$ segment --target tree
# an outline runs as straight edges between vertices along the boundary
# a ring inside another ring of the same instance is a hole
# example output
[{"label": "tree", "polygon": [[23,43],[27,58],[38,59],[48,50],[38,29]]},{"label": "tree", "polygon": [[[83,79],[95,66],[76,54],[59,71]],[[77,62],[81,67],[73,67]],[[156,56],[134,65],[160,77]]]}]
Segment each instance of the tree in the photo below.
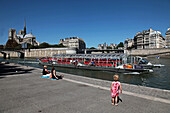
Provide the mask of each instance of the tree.
[{"label": "tree", "polygon": [[61,43],[57,45],[59,46],[57,47],[67,47],[65,46]]},{"label": "tree", "polygon": [[130,50],[134,48],[134,45],[130,46],[132,47],[127,47],[127,50]]},{"label": "tree", "polygon": [[117,45],[116,49],[118,49],[120,47],[124,47],[124,46],[123,42],[121,42]]},{"label": "tree", "polygon": [[27,44],[27,48],[30,49],[38,49],[39,47],[40,46],[35,46],[28,43]]},{"label": "tree", "polygon": [[6,44],[5,48],[12,49],[13,49],[19,46],[19,45],[15,40],[11,40],[9,39]]},{"label": "tree", "polygon": [[21,44],[20,44],[14,48],[18,50],[19,49],[21,49]]},{"label": "tree", "polygon": [[44,42],[40,44],[39,47],[40,48],[47,48],[51,46],[47,43],[45,42]]},{"label": "tree", "polygon": [[33,48],[56,48],[67,47],[62,44],[63,43],[51,45],[45,42],[41,43],[38,47],[34,46]]},{"label": "tree", "polygon": [[0,45],[0,49],[3,49],[4,47],[4,45]]},{"label": "tree", "polygon": [[90,49],[97,49],[95,47],[91,47]]},{"label": "tree", "polygon": [[112,49],[112,47],[108,46],[107,49]]}]

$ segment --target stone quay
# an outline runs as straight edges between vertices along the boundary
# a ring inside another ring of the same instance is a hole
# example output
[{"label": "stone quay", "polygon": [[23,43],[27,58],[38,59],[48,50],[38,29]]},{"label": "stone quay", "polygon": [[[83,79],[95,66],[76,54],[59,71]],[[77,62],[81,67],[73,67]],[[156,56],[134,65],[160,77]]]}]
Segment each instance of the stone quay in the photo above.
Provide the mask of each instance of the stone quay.
[{"label": "stone quay", "polygon": [[48,57],[53,57],[54,54],[76,54],[76,49],[74,48],[45,48],[41,49],[29,49],[14,51],[7,51],[1,50],[0,53],[0,57],[8,58],[13,57],[19,58],[17,57],[24,58],[22,57],[31,58]]},{"label": "stone quay", "polygon": [[[1,50],[0,53],[0,57],[8,58],[12,57],[16,57],[19,58],[17,57],[24,58],[22,57],[28,58],[32,58],[49,57],[53,57],[54,54],[76,54],[77,52],[75,48],[45,48],[41,49],[30,49],[14,51],[7,51]],[[124,50],[125,55],[126,54],[128,54],[136,56],[152,56],[156,55],[163,56],[170,56],[170,49],[168,48],[154,48],[152,49],[140,49]],[[93,54],[111,53],[115,53],[114,50],[109,50],[109,49],[105,51],[103,50],[99,50],[100,52],[95,52],[97,51],[97,49],[94,50],[90,50],[90,53]],[[102,53],[101,51],[103,51]]]},{"label": "stone quay", "polygon": [[36,113],[40,112],[45,113],[168,113],[170,110],[170,91],[161,89],[145,87],[141,86],[133,85],[122,83],[123,93],[119,95],[124,102],[120,102],[118,106],[112,106],[111,104],[110,89],[111,81],[102,80],[91,78],[74,75],[66,73],[57,72],[57,74],[64,74],[64,79],[57,80],[53,80],[45,79],[40,77],[41,75],[42,69],[10,63],[11,64],[2,64],[1,62],[0,66],[1,70],[0,71],[0,113]]}]

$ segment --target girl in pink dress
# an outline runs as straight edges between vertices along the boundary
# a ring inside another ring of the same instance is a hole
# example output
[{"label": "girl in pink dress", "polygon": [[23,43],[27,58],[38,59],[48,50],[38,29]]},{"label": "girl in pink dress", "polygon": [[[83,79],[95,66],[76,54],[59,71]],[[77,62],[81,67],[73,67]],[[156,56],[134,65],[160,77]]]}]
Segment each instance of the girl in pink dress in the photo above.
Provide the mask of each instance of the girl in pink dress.
[{"label": "girl in pink dress", "polygon": [[117,106],[119,104],[117,104],[119,93],[119,88],[122,94],[122,90],[121,83],[119,81],[119,76],[118,75],[114,75],[113,78],[114,80],[111,85],[111,93],[112,101],[112,105],[116,104],[115,105]]}]

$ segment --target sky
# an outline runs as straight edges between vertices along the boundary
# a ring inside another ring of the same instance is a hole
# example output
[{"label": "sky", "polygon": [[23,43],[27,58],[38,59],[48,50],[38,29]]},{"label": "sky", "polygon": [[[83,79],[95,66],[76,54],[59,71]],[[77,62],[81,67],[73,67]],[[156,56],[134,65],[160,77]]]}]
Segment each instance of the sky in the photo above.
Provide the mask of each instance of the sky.
[{"label": "sky", "polygon": [[160,31],[165,38],[165,33],[170,26],[170,0],[0,0],[0,44],[6,44],[8,37],[8,33],[10,28],[16,29],[17,33],[24,28],[24,18],[26,22],[27,33],[31,33],[36,36],[36,40],[41,43],[46,42],[50,44],[58,44],[60,39],[64,39],[70,37],[78,37],[82,38],[85,42],[87,47],[96,47],[100,44],[106,43],[108,44],[113,43],[118,44],[128,38],[134,38],[135,34],[138,32],[152,28],[153,30]]}]

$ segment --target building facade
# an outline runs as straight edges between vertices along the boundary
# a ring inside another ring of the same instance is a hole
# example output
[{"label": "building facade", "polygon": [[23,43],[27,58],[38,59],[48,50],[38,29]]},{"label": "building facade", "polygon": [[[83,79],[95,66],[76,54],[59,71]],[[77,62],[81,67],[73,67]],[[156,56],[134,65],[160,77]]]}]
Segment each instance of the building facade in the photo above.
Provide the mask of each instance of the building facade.
[{"label": "building facade", "polygon": [[62,44],[67,47],[73,48],[77,48],[79,50],[85,49],[86,48],[86,44],[85,44],[84,40],[78,37],[69,37],[71,38],[60,39],[59,44]]},{"label": "building facade", "polygon": [[166,36],[166,47],[169,48],[170,48],[170,29],[169,27],[166,33],[165,32]]},{"label": "building facade", "polygon": [[164,48],[165,46],[165,38],[162,36],[160,31],[153,31],[155,32],[150,33],[149,44],[149,48]]},{"label": "building facade", "polygon": [[24,21],[24,30],[19,30],[19,32],[17,35],[16,29],[9,29],[9,38],[7,39],[11,40],[15,40],[18,44],[21,44],[26,43],[34,46],[38,46],[39,44],[40,43],[36,41],[36,37],[31,33],[28,33],[27,35],[26,30],[26,25]]},{"label": "building facade", "polygon": [[117,48],[117,44],[111,43],[110,42],[110,46],[113,50],[116,46]]},{"label": "building facade", "polygon": [[160,31],[155,31],[151,28],[147,30],[145,30],[142,32],[140,32],[136,33],[135,37],[134,38],[134,45],[135,49],[140,49],[155,48],[164,48],[165,46],[165,38],[162,36]]},{"label": "building facade", "polygon": [[134,40],[132,39],[128,39],[130,38],[126,39],[124,43],[124,47],[125,49],[132,48],[134,44]]},{"label": "building facade", "polygon": [[113,43],[110,43],[110,47],[107,43],[106,45],[106,41],[104,44],[98,44],[98,45],[97,49],[101,50],[110,48],[108,49],[114,49],[117,45]]}]

